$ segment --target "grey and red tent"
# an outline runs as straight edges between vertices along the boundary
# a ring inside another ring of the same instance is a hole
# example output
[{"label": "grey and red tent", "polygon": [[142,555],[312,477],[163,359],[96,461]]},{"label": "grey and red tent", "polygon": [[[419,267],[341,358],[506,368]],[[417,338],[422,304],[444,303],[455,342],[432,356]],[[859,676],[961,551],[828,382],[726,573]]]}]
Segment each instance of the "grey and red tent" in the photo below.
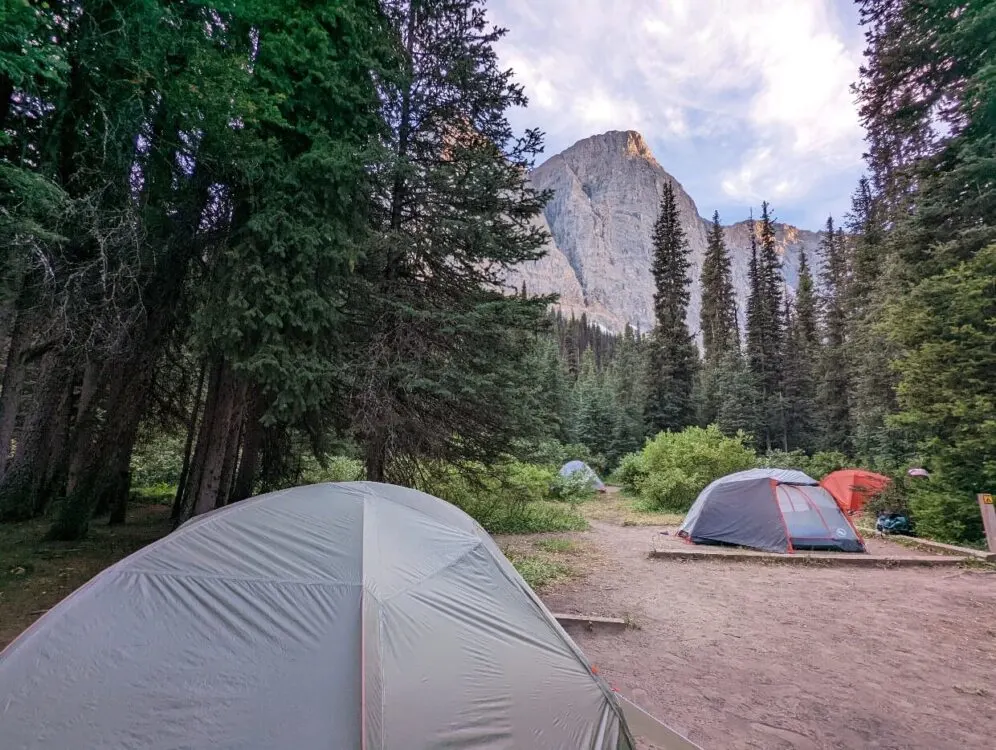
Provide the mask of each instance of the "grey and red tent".
[{"label": "grey and red tent", "polygon": [[724,544],[755,548],[772,552],[790,552],[797,549],[865,552],[863,541],[829,492],[813,479],[799,470],[754,469],[736,473],[717,479],[702,491],[687,514],[678,535],[698,544]]}]

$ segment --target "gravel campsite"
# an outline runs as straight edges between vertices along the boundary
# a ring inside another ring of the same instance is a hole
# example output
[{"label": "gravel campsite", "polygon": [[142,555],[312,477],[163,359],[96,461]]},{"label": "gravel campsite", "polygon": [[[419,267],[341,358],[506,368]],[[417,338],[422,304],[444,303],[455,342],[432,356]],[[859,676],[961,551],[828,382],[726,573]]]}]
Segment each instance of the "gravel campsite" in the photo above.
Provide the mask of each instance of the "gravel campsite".
[{"label": "gravel campsite", "polygon": [[[990,709],[996,689],[996,574],[992,570],[957,567],[863,568],[712,561],[658,560],[647,556],[665,526],[632,525],[635,519],[596,508],[590,531],[549,538],[570,538],[576,575],[547,585],[542,598],[553,612],[622,616],[630,625],[620,633],[580,629],[571,635],[616,690],[705,748],[784,750],[820,750],[828,748],[875,748],[901,750],[991,749],[996,719]],[[890,541],[869,540],[870,554],[920,555]],[[529,544],[523,537],[504,541],[513,551]],[[563,545],[533,542],[549,550]],[[621,504],[609,498],[610,509]]]}]

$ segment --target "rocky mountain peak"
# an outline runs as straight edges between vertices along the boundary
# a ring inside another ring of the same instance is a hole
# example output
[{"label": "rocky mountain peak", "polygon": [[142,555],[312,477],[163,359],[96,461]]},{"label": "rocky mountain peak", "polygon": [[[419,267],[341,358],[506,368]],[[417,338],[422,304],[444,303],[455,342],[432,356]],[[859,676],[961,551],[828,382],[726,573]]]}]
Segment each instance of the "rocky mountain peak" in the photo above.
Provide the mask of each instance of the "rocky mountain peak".
[{"label": "rocky mountain peak", "polygon": [[[582,140],[538,166],[530,175],[535,187],[554,191],[538,223],[552,235],[546,258],[523,265],[510,275],[509,283],[519,289],[524,280],[529,291],[536,294],[559,293],[564,314],[587,314],[589,319],[612,331],[622,331],[628,324],[646,331],[653,326],[652,231],[664,182],[672,182],[688,240],[692,264],[692,286],[688,320],[691,332],[698,332],[700,299],[699,279],[709,223],[701,217],[694,202],[675,178],[663,170],[640,133],[631,130],[602,133]],[[787,286],[795,288],[799,251],[805,249],[812,265],[816,266],[815,250],[821,235],[788,225],[776,224],[776,236]],[[730,250],[741,316],[746,308],[749,260],[749,221],[743,220],[724,228],[725,239]]]}]

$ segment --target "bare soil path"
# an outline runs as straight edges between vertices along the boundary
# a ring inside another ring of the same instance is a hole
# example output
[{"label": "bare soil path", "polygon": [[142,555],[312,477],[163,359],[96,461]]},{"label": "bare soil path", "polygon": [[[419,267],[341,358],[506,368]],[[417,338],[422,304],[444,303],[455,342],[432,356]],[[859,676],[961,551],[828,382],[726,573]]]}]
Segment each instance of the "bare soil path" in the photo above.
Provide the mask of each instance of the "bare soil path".
[{"label": "bare soil path", "polygon": [[874,569],[649,559],[647,555],[659,527],[622,526],[611,520],[594,520],[590,532],[574,535],[586,551],[582,577],[554,584],[542,596],[552,611],[629,617],[636,626],[622,633],[579,633],[575,640],[616,689],[708,750],[866,748],[914,750],[993,749],[996,744],[996,575],[990,570],[955,568]]}]

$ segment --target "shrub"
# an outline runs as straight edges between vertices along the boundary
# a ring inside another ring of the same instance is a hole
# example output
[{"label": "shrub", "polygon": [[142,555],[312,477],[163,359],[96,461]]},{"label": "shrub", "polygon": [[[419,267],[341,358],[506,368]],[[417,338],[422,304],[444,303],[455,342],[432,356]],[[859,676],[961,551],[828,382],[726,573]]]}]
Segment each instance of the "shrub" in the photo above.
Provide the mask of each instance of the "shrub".
[{"label": "shrub", "polygon": [[178,484],[182,468],[185,436],[181,434],[158,433],[154,434],[142,434],[133,451],[131,459],[131,484],[135,487],[148,487],[164,484]]},{"label": "shrub", "polygon": [[822,451],[810,455],[801,450],[788,451],[772,450],[758,458],[757,466],[763,468],[793,469],[801,471],[819,481],[828,474],[837,470],[854,466],[855,462],[843,453],[836,451]]},{"label": "shrub", "polygon": [[916,481],[909,484],[909,508],[916,527],[917,535],[938,541],[956,544],[977,544],[984,540],[983,525],[976,498],[970,493],[957,490],[936,476],[928,481]]},{"label": "shrub", "polygon": [[[692,427],[678,433],[663,432],[647,443],[642,452],[642,468],[645,475],[634,483],[649,509],[683,511],[690,507],[698,493],[712,481],[722,476],[756,466],[757,456],[746,444],[748,438],[742,431],[733,437],[724,436],[714,424],[707,428]],[[625,469],[631,473],[639,468],[638,464]]]},{"label": "shrub", "polygon": [[473,517],[489,532],[495,534],[515,534],[583,530],[587,528],[587,523],[573,505],[552,501],[551,489],[557,475],[553,468],[513,461],[492,466],[472,465],[459,468],[449,465],[427,466],[427,474],[418,484],[422,490],[453,503]]},{"label": "shrub", "polygon": [[331,456],[326,458],[323,465],[309,453],[301,457],[301,484],[312,484],[328,482],[336,482],[359,481],[365,478],[365,470],[362,461],[345,456]]},{"label": "shrub", "polygon": [[612,475],[611,480],[614,484],[621,485],[624,489],[633,494],[639,494],[643,483],[647,476],[647,469],[643,452],[635,452],[623,456],[618,466]]},{"label": "shrub", "polygon": [[556,473],[549,489],[550,497],[555,500],[572,503],[579,503],[593,498],[596,493],[590,477],[584,472],[576,472],[566,477]]},{"label": "shrub", "polygon": [[586,446],[582,444],[565,444],[555,440],[545,440],[536,442],[517,441],[513,447],[513,452],[516,457],[523,462],[549,466],[558,469],[571,460],[579,460],[585,463],[600,475],[605,471],[606,461],[604,456],[594,453]]}]

